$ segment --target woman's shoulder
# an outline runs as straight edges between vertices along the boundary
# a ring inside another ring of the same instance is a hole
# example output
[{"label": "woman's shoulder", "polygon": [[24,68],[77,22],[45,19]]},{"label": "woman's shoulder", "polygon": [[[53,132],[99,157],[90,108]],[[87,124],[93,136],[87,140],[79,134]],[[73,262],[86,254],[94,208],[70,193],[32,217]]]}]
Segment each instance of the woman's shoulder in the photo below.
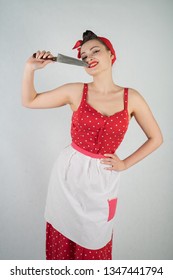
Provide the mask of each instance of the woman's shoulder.
[{"label": "woman's shoulder", "polygon": [[131,88],[129,88],[128,92],[129,108],[132,110],[130,111],[135,111],[142,110],[144,108],[148,107],[148,105],[146,101],[142,95],[138,90]]},{"label": "woman's shoulder", "polygon": [[141,95],[138,90],[137,90],[133,88],[129,88],[128,86],[128,93],[130,97],[136,97],[141,96]]},{"label": "woman's shoulder", "polygon": [[125,86],[115,85],[115,88],[117,92],[125,92],[126,88],[128,91],[128,95],[130,99],[135,99],[141,97],[141,94],[136,89]]},{"label": "woman's shoulder", "polygon": [[65,89],[66,93],[67,92],[72,110],[76,110],[76,109],[79,105],[82,97],[84,85],[86,83],[79,82],[75,82],[73,83],[69,83],[64,85]]},{"label": "woman's shoulder", "polygon": [[81,90],[83,88],[84,84],[85,83],[79,82],[75,82],[71,83],[67,83],[62,86],[71,92],[74,91],[76,91],[74,92]]},{"label": "woman's shoulder", "polygon": [[85,83],[78,82],[75,82],[71,83],[67,83],[59,87],[60,88],[68,95],[70,99],[73,99],[74,97],[82,95],[84,84]]},{"label": "woman's shoulder", "polygon": [[134,103],[135,101],[135,103],[138,102],[144,101],[144,99],[140,92],[137,90],[133,88],[128,88],[128,93],[129,103],[130,101]]},{"label": "woman's shoulder", "polygon": [[115,89],[117,92],[121,92],[125,91],[126,88],[128,91],[128,95],[131,97],[140,96],[141,94],[136,89],[128,87],[129,86],[124,86],[115,84]]},{"label": "woman's shoulder", "polygon": [[62,85],[58,87],[57,86],[57,90],[61,90],[61,92],[63,92],[68,96],[70,97],[76,95],[80,95],[80,93],[84,91],[83,90],[84,83],[79,83],[73,82],[75,83],[67,83]]}]

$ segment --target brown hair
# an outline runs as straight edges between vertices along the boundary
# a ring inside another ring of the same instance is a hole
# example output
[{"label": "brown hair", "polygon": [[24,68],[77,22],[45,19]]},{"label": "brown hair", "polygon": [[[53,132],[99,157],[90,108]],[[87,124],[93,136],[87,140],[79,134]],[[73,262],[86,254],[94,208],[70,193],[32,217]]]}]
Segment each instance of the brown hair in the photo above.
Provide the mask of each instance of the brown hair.
[{"label": "brown hair", "polygon": [[83,34],[83,40],[81,46],[88,41],[96,39],[94,40],[97,40],[106,47],[107,50],[110,50],[105,43],[101,40],[99,38],[95,33],[90,30],[86,30]]}]

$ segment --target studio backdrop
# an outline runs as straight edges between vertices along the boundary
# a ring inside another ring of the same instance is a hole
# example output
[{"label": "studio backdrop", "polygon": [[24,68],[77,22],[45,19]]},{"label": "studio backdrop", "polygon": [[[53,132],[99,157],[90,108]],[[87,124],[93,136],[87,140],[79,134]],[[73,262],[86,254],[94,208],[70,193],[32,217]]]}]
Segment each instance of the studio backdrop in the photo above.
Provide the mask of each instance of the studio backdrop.
[{"label": "studio backdrop", "polygon": [[[113,68],[113,74],[115,83],[121,86],[135,89],[140,92],[149,105],[162,131],[164,138],[164,144],[156,151],[141,162],[121,174],[121,184],[116,216],[113,259],[173,259],[173,243],[172,239],[173,225],[173,208],[172,204],[173,188],[173,156],[172,143],[173,139],[172,96],[172,53],[173,45],[172,36],[173,2],[168,0],[93,0],[68,0],[0,0],[0,113],[0,157],[1,161],[0,174],[0,259],[24,259],[45,259],[45,226],[44,213],[48,184],[52,167],[59,153],[63,148],[71,143],[70,134],[71,117],[72,113],[68,106],[52,109],[41,109],[35,110],[22,107],[21,98],[21,86],[24,66],[27,59],[37,50],[49,50],[55,55],[59,52],[76,58],[76,51],[72,50],[75,42],[82,38],[82,33],[88,29],[101,36],[108,37],[114,45],[117,55],[117,60]],[[76,66],[54,63],[35,73],[35,87],[38,92],[46,91],[70,82],[91,82],[91,77],[87,75],[84,69]],[[133,118],[128,131],[122,144],[117,153],[120,158],[124,158],[137,149],[147,138]]]}]

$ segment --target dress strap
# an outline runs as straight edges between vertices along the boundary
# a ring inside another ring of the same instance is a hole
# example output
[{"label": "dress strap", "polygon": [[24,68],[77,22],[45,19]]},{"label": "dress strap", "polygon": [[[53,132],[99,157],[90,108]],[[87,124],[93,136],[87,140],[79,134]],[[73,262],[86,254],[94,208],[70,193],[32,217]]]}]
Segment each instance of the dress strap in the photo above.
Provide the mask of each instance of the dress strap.
[{"label": "dress strap", "polygon": [[86,83],[84,83],[83,90],[82,102],[86,102],[87,98],[88,86],[88,84]]},{"label": "dress strap", "polygon": [[128,88],[124,88],[124,109],[127,110],[128,108]]}]

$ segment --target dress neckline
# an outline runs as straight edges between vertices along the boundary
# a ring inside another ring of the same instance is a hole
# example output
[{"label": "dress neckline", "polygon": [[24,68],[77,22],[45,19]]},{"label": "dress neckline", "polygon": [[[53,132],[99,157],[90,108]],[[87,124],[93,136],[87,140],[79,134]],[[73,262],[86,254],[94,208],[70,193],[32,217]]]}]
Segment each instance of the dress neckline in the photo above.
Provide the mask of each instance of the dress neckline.
[{"label": "dress neckline", "polygon": [[99,114],[103,117],[105,118],[109,118],[113,117],[118,114],[123,113],[124,111],[128,111],[125,109],[124,109],[120,111],[116,112],[113,114],[108,116],[108,115],[103,114],[97,110],[93,107],[86,101],[86,105],[92,109],[94,111]]},{"label": "dress neckline", "polygon": [[124,90],[124,108],[120,111],[118,111],[113,114],[109,116],[102,113],[96,109],[87,102],[88,86],[88,84],[84,84],[84,98],[85,104],[89,107],[94,111],[100,115],[104,118],[110,118],[116,116],[118,114],[122,113],[126,111],[127,113],[127,109],[126,107],[128,106],[125,106],[125,87]]}]

